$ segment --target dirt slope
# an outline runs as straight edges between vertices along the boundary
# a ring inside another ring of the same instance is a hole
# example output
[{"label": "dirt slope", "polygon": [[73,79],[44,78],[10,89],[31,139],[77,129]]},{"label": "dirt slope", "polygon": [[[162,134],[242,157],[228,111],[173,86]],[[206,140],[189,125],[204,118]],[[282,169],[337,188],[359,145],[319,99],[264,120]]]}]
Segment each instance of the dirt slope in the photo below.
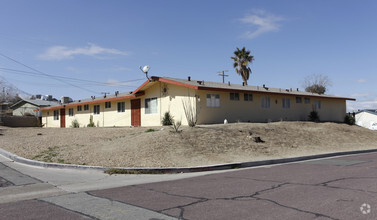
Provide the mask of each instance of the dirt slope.
[{"label": "dirt slope", "polygon": [[[105,166],[110,167],[170,167],[193,166],[267,159],[288,157],[342,151],[377,148],[377,132],[356,126],[350,126],[345,124],[301,122],[276,122],[274,123],[239,123],[223,125],[209,125],[192,128],[184,127],[180,133],[174,133],[170,127],[153,127],[154,132],[146,132],[149,128],[69,128],[65,129],[53,128],[12,128],[0,127],[0,147],[15,154],[31,159],[54,162]],[[264,143],[255,143],[251,137],[260,136]]]}]

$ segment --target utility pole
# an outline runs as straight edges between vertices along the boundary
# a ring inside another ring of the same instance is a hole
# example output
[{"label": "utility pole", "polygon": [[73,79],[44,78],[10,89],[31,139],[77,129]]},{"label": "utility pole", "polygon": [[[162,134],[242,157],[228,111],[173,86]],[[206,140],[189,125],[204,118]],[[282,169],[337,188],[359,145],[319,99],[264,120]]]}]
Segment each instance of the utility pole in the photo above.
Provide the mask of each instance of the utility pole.
[{"label": "utility pole", "polygon": [[229,76],[224,74],[226,73],[224,72],[228,72],[228,70],[223,70],[216,73],[221,73],[223,74],[219,74],[217,75],[222,76],[223,82],[224,84],[225,80],[225,77]]}]

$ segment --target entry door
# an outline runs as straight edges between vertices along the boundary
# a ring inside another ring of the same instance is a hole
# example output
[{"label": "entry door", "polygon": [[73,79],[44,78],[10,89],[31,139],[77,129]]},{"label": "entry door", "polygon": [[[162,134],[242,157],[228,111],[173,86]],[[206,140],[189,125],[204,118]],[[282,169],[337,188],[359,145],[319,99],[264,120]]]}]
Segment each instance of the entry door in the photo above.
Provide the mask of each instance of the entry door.
[{"label": "entry door", "polygon": [[137,126],[141,126],[141,100],[139,99],[134,99],[136,100],[131,100],[131,125],[136,127]]},{"label": "entry door", "polygon": [[61,128],[65,128],[65,109],[60,109],[60,124]]}]

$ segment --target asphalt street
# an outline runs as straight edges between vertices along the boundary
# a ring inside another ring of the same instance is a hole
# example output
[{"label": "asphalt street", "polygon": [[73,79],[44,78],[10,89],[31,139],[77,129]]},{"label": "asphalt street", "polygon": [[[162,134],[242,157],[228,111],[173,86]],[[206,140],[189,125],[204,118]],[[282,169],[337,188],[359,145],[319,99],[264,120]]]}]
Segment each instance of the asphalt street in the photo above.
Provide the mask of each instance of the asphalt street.
[{"label": "asphalt street", "polygon": [[189,219],[353,219],[377,219],[377,152],[350,156],[345,156],[294,163],[226,171],[190,174],[110,176],[89,171],[71,171],[52,169],[39,169],[28,167],[8,161],[0,161],[0,219]]}]

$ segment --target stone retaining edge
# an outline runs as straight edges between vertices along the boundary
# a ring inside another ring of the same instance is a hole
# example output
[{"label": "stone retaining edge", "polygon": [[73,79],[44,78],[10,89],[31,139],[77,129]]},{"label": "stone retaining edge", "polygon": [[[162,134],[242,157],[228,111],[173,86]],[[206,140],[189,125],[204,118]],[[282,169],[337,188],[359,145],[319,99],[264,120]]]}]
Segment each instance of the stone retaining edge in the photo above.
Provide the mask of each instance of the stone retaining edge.
[{"label": "stone retaining edge", "polygon": [[16,162],[34,166],[49,168],[75,169],[86,170],[100,170],[105,171],[111,169],[119,169],[127,171],[133,171],[145,173],[163,174],[174,173],[180,173],[197,172],[210,171],[232,169],[240,168],[255,167],[269,165],[280,164],[303,161],[308,160],[325,158],[338,156],[358,154],[367,153],[377,152],[377,149],[349,151],[321,154],[288,158],[244,162],[220,164],[204,166],[186,167],[179,167],[157,168],[139,168],[117,167],[110,168],[99,166],[95,166],[79,165],[69,164],[51,163],[32,160],[21,157],[11,153],[1,148],[0,149],[0,154]]}]

